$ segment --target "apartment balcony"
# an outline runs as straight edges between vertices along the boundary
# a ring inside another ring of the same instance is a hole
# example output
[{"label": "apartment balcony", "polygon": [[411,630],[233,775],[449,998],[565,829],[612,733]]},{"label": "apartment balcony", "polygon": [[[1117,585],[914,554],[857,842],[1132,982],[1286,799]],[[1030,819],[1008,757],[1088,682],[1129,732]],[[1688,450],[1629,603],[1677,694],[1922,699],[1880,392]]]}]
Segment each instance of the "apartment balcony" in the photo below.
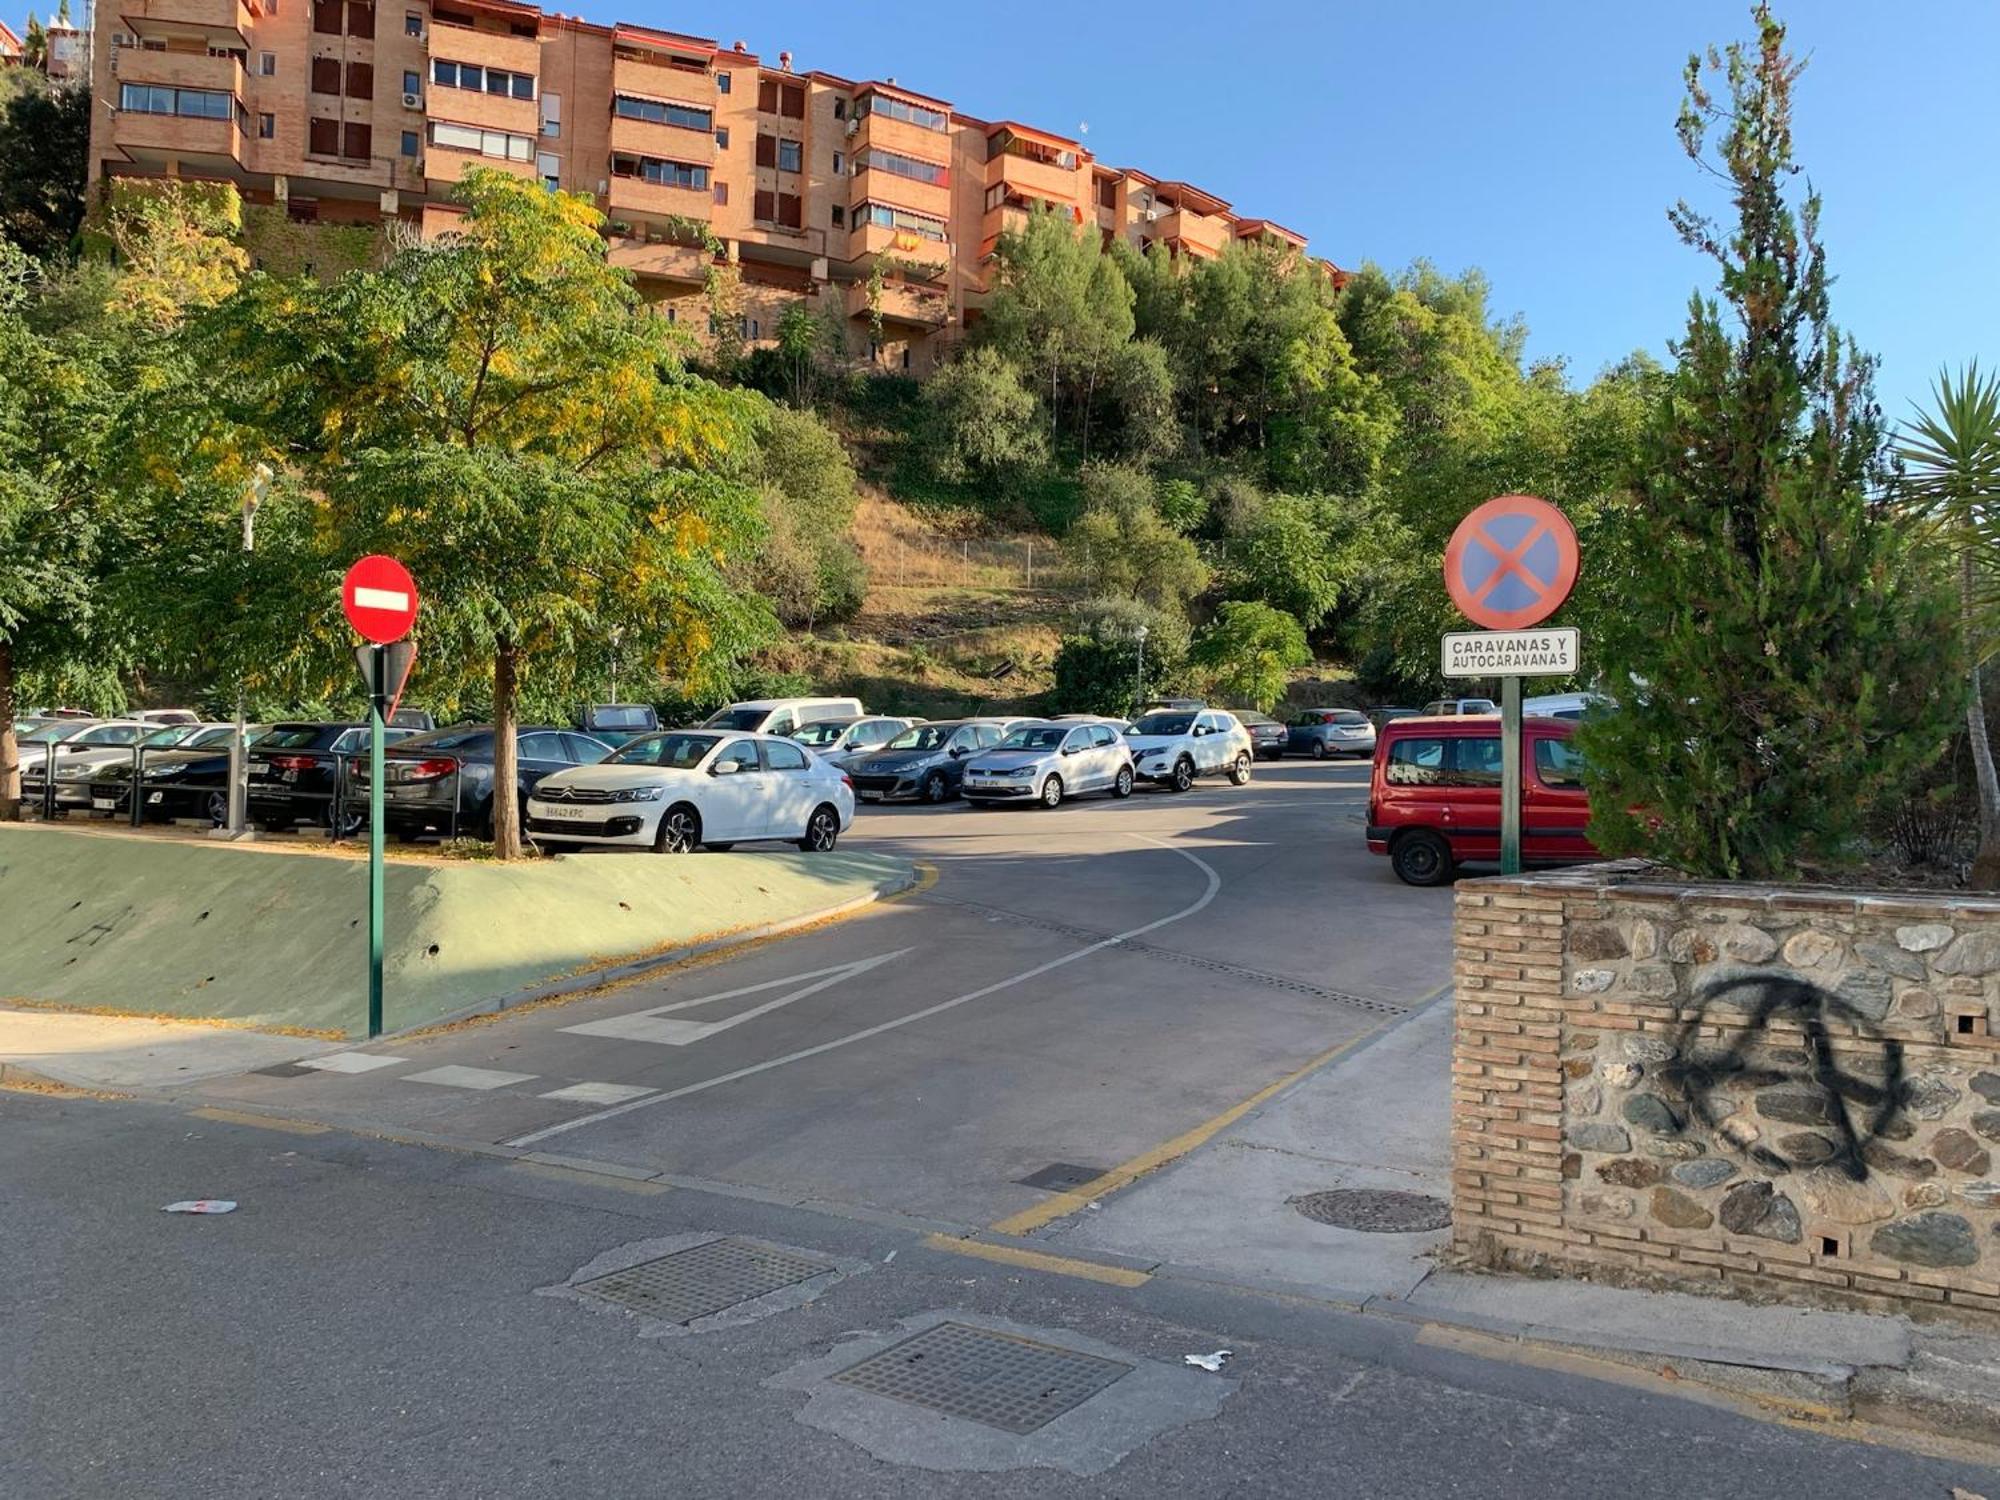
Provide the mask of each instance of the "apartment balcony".
[{"label": "apartment balcony", "polygon": [[870,260],[880,255],[891,255],[901,260],[923,264],[948,265],[953,257],[948,241],[932,239],[909,230],[871,223],[867,223],[853,229],[848,236],[847,256],[850,261]]},{"label": "apartment balcony", "polygon": [[611,93],[683,102],[697,107],[713,109],[716,95],[713,77],[705,68],[639,60],[620,53],[613,56]]},{"label": "apartment balcony", "polygon": [[1004,153],[989,160],[985,168],[985,183],[988,188],[1003,185],[1012,193],[1066,205],[1073,204],[1079,200],[1081,182],[1086,181],[1077,170],[1022,156]]},{"label": "apartment balcony", "polygon": [[617,218],[626,213],[642,215],[689,218],[705,222],[710,219],[714,203],[710,188],[687,188],[650,182],[638,177],[609,177],[607,213],[610,218]]},{"label": "apartment balcony", "polygon": [[241,65],[235,58],[192,52],[152,51],[134,48],[120,48],[117,54],[116,77],[119,83],[145,84],[224,92],[239,100],[243,96],[244,74]]},{"label": "apartment balcony", "polygon": [[245,142],[241,126],[235,118],[217,119],[121,111],[114,121],[113,140],[118,149],[133,161],[151,164],[179,163],[183,166],[221,171],[241,165]]},{"label": "apartment balcony", "polygon": [[1223,218],[1177,209],[1159,215],[1158,219],[1140,224],[1141,231],[1150,239],[1177,242],[1182,250],[1199,258],[1218,258],[1231,239],[1230,225]]},{"label": "apartment balcony", "polygon": [[[927,332],[943,327],[950,321],[950,299],[945,289],[886,279],[881,286],[881,318],[885,327]],[[872,319],[868,282],[854,282],[847,286],[845,297],[846,312],[851,319]]]},{"label": "apartment balcony", "polygon": [[532,99],[524,100],[465,89],[428,84],[423,93],[426,118],[533,137],[539,135],[540,123],[537,102]]},{"label": "apartment balcony", "polygon": [[1025,229],[1029,221],[1029,210],[1021,204],[1005,203],[986,210],[981,222],[981,244],[989,249],[998,236],[1004,233],[1018,233]]},{"label": "apartment balcony", "polygon": [[520,162],[469,151],[429,144],[424,150],[424,173],[430,184],[450,184],[458,182],[465,174],[476,167],[493,168],[527,179],[536,176],[533,161]]},{"label": "apartment balcony", "polygon": [[183,35],[195,30],[217,39],[228,38],[231,45],[247,47],[247,31],[252,21],[267,14],[263,5],[245,0],[129,0],[114,7],[114,13],[128,31],[140,36],[167,34]]},{"label": "apartment balcony", "polygon": [[[470,28],[440,21],[433,16],[428,41],[429,55],[434,58],[495,68],[539,78],[541,63],[541,49],[538,37]],[[533,100],[521,102],[533,107]]]},{"label": "apartment balcony", "polygon": [[700,165],[711,165],[717,157],[713,131],[691,129],[631,118],[614,113],[611,118],[610,145],[613,152]]},{"label": "apartment balcony", "polygon": [[711,257],[701,246],[681,243],[649,242],[635,237],[613,236],[609,242],[608,260],[611,265],[629,270],[643,280],[665,281],[697,286],[705,284]]},{"label": "apartment balcony", "polygon": [[874,200],[913,210],[949,222],[953,207],[952,190],[948,183],[940,184],[927,182],[882,169],[863,166],[851,176],[848,201],[857,204]]},{"label": "apartment balcony", "polygon": [[883,114],[872,112],[857,118],[850,118],[841,128],[853,127],[846,137],[849,149],[856,153],[870,146],[900,154],[928,160],[949,160],[952,154],[950,132],[937,131]]}]

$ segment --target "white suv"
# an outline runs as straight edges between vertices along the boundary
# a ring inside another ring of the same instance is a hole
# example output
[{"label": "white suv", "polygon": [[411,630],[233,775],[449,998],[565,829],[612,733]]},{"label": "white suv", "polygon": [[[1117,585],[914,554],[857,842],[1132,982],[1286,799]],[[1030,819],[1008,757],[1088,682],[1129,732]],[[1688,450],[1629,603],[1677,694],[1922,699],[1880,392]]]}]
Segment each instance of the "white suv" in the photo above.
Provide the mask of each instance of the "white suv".
[{"label": "white suv", "polygon": [[1213,709],[1175,710],[1147,713],[1125,731],[1138,777],[1186,792],[1199,776],[1226,775],[1233,784],[1241,786],[1250,780],[1254,752],[1250,734],[1230,713]]}]

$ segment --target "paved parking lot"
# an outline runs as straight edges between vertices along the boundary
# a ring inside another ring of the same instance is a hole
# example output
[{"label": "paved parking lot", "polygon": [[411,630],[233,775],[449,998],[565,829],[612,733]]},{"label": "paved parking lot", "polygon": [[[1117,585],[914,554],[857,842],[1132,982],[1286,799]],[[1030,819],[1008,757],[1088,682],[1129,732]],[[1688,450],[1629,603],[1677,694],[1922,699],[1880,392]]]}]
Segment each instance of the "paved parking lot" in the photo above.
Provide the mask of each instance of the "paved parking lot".
[{"label": "paved parking lot", "polygon": [[1171,1139],[1434,995],[1449,974],[1448,892],[1407,889],[1361,843],[1366,766],[1278,762],[1244,789],[1211,782],[1186,795],[1145,791],[1124,804],[1098,798],[1057,809],[867,808],[848,842],[913,857],[937,872],[925,889],[860,917],[570,1003],[342,1053],[316,1067],[242,1076],[206,1086],[207,1096],[330,1120],[405,1127],[977,1226],[1003,1219],[1047,1198],[1019,1181],[1054,1163],[1110,1169]]}]

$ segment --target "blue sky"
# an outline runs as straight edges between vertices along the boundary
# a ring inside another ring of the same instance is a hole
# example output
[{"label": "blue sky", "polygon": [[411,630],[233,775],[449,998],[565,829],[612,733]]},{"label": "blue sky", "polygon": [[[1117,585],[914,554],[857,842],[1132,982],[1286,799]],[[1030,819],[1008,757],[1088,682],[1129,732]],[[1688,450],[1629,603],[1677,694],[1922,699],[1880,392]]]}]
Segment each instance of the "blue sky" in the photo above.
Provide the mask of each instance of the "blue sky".
[{"label": "blue sky", "polygon": [[[789,48],[797,65],[859,78],[891,76],[985,118],[1010,117],[1084,139],[1101,160],[1184,179],[1309,235],[1317,251],[1347,265],[1370,259],[1395,268],[1422,256],[1449,270],[1478,265],[1491,278],[1495,311],[1527,319],[1533,356],[1562,356],[1579,382],[1636,347],[1660,353],[1682,324],[1688,293],[1714,283],[1708,266],[1675,239],[1664,212],[1678,195],[1723,208],[1673,137],[1681,65],[1691,47],[1751,35],[1748,0],[1421,0],[1232,0],[1107,0],[1014,7],[893,0],[807,4],[792,0],[631,0],[617,18],[745,43],[769,62]],[[1797,153],[1823,195],[1837,319],[1884,359],[1879,388],[1890,417],[1903,417],[1942,361],[2000,363],[2000,301],[1995,294],[2000,205],[1992,154],[2000,138],[2000,6],[1989,0],[1924,0],[1887,7],[1861,0],[1789,0],[1793,48],[1811,56],[1798,96]]]}]

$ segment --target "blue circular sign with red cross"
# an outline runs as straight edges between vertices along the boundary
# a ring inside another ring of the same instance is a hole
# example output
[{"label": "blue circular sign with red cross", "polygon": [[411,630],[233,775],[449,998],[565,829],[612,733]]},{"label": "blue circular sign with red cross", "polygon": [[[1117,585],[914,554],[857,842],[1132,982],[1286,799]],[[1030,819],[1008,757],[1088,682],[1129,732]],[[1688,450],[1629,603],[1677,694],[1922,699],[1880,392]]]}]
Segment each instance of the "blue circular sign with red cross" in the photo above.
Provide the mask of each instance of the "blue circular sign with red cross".
[{"label": "blue circular sign with red cross", "polygon": [[1574,529],[1562,512],[1544,499],[1526,495],[1505,495],[1485,502],[1467,515],[1452,534],[1445,553],[1445,580],[1452,600],[1470,621],[1491,630],[1524,629],[1539,624],[1555,612],[1569,596],[1579,572],[1579,549]]}]

